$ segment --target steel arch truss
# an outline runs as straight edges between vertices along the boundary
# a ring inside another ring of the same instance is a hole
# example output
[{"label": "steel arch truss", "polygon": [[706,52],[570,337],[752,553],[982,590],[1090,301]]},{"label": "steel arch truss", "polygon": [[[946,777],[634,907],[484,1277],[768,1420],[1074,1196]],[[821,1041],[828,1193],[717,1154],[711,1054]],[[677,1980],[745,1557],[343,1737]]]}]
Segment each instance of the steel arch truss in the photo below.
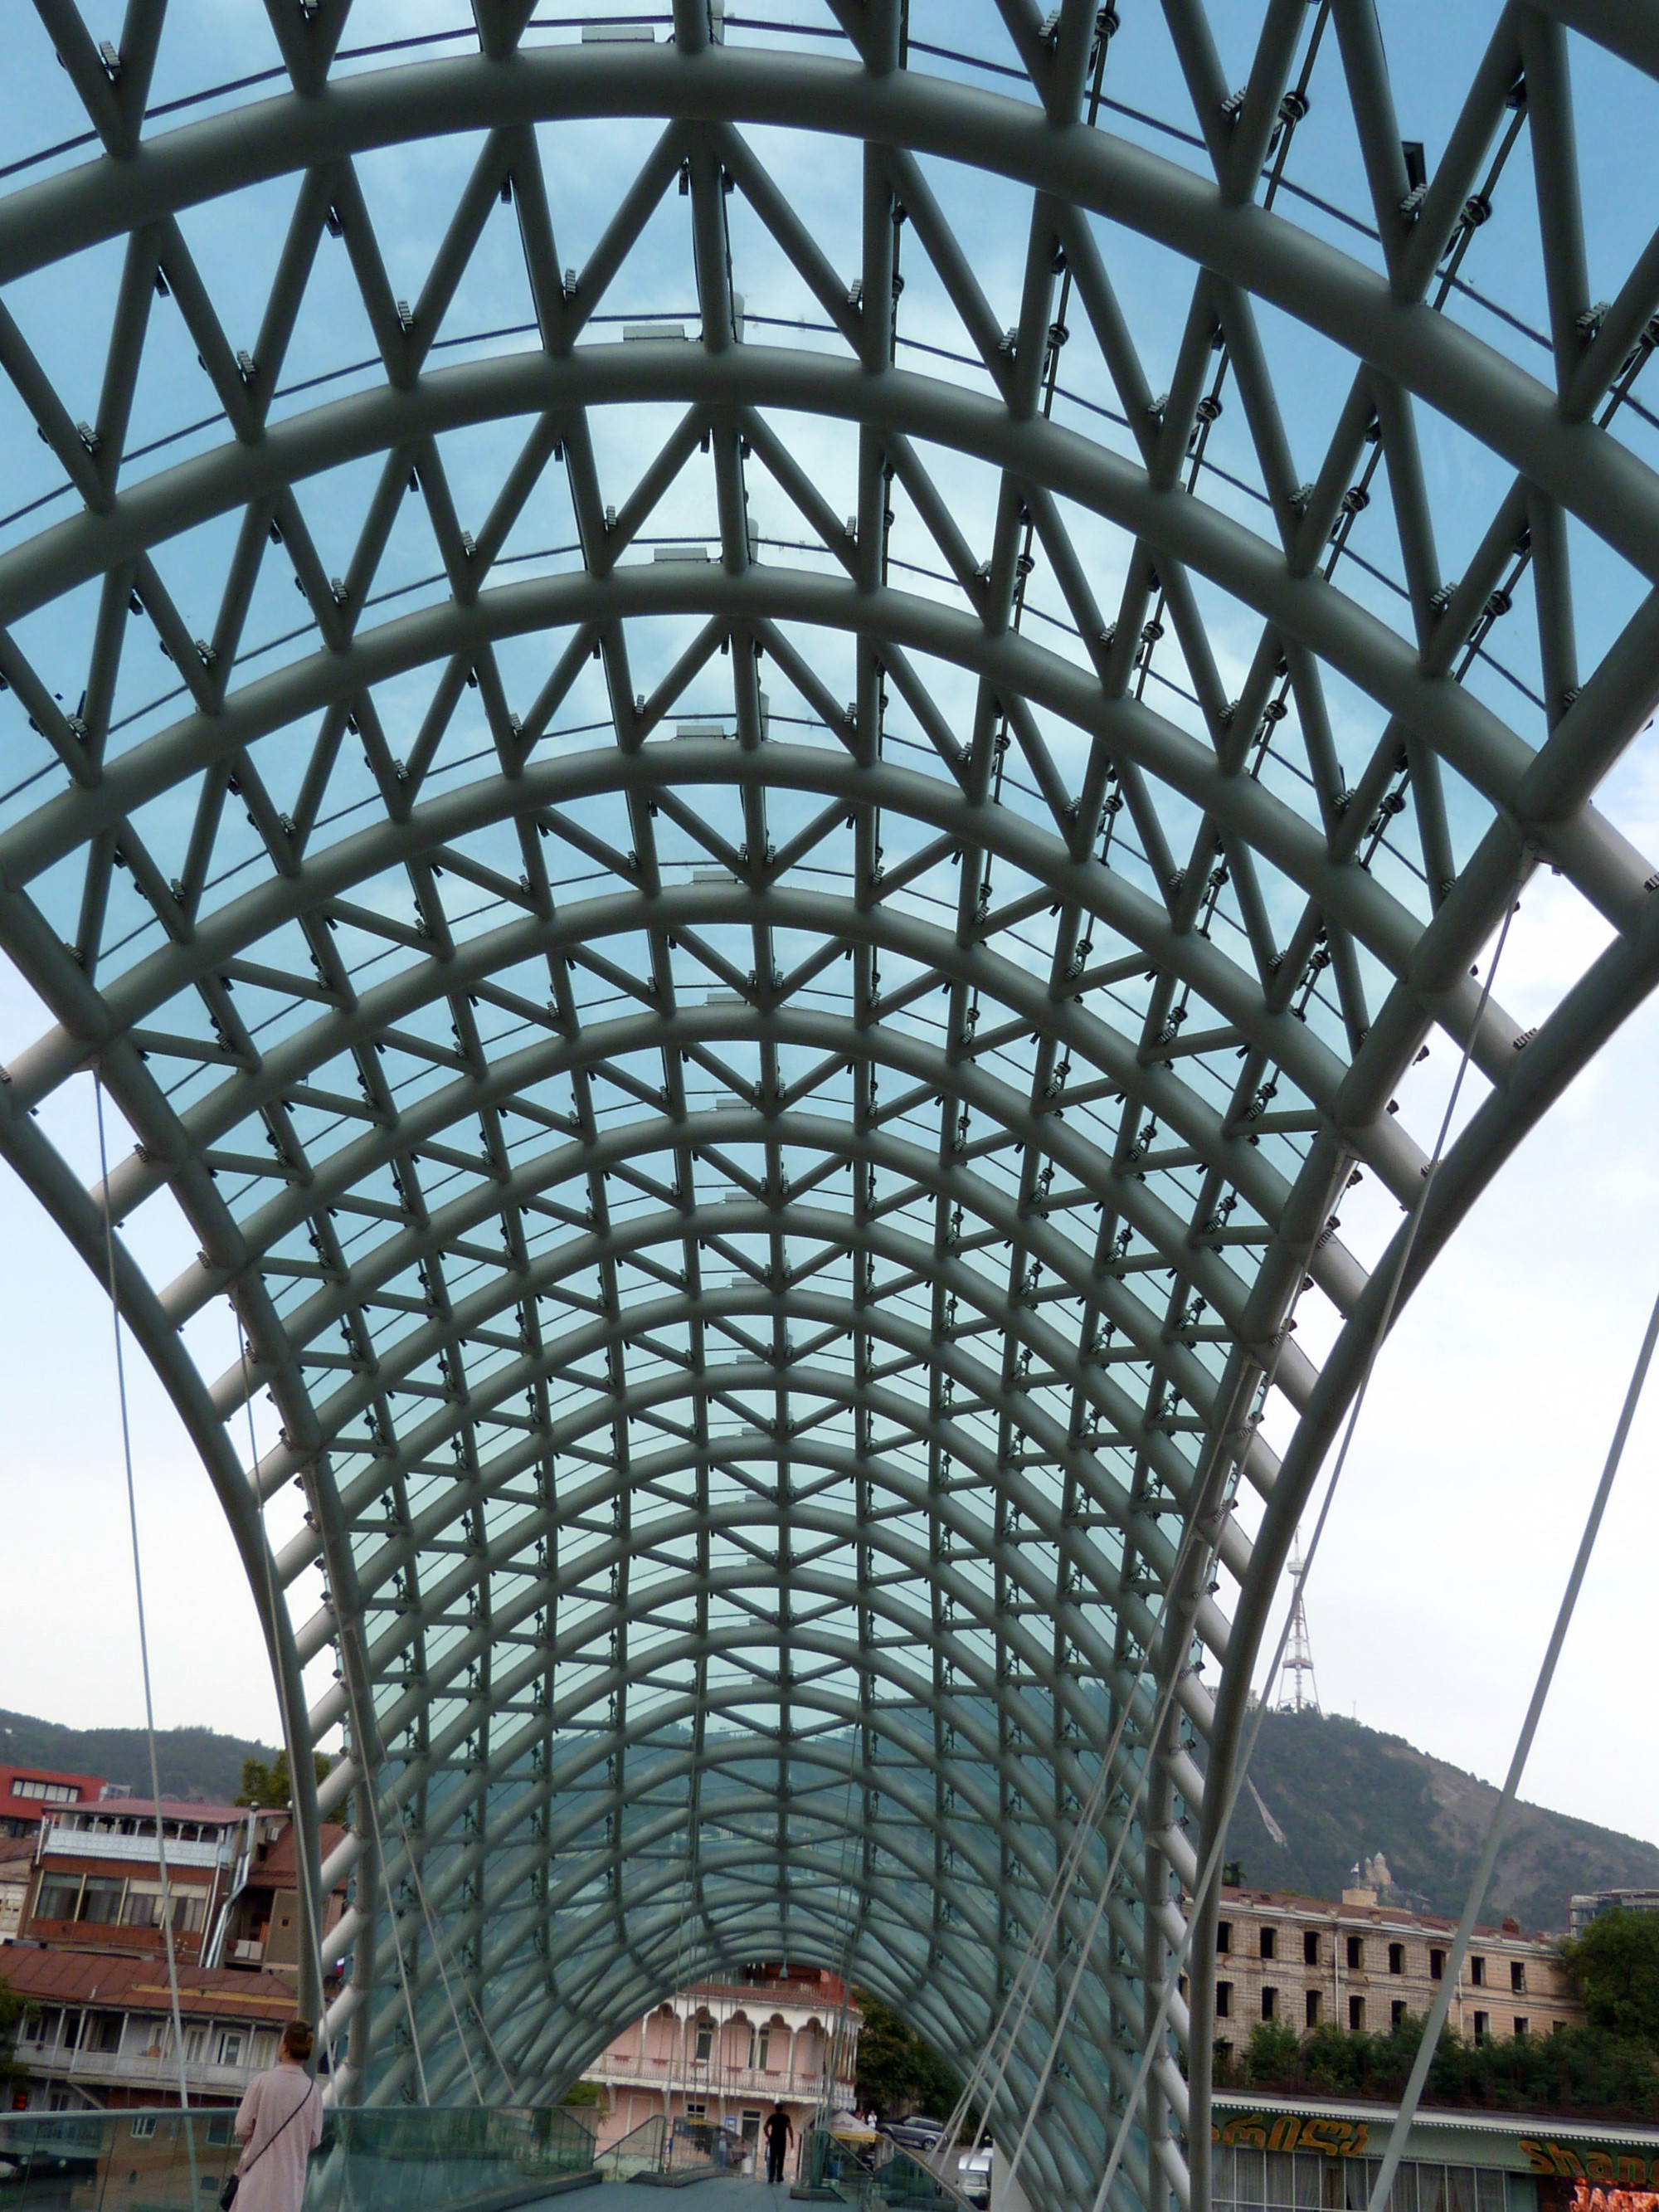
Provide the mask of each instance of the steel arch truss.
[{"label": "steel arch truss", "polygon": [[[1182,1899],[1215,1835],[1270,1596],[1298,1512],[1375,1334],[1393,1258],[1343,1243],[1337,1194],[1363,1176],[1413,1206],[1436,1100],[1406,1082],[1427,1042],[1471,1059],[1482,1102],[1430,1188],[1407,1291],[1518,1139],[1655,981],[1654,874],[1590,798],[1654,705],[1659,506],[1643,377],[1659,330],[1659,253],[1635,233],[1611,301],[1591,297],[1574,140],[1570,42],[1650,103],[1653,33],[1599,0],[1498,8],[1431,173],[1402,133],[1372,0],[1266,0],[1235,92],[1200,0],[941,9],[833,0],[810,29],[740,25],[695,0],[629,36],[573,40],[515,0],[477,0],[468,34],[354,52],[343,0],[267,0],[275,80],[158,117],[190,11],[130,0],[121,42],[97,45],[70,0],[40,0],[42,106],[76,97],[98,144],[24,163],[0,210],[0,423],[20,491],[0,529],[0,940],[50,1018],[0,1084],[0,1146],[94,1267],[112,1216],[123,1308],[194,1436],[239,1540],[287,1704],[304,1825],[346,1811],[347,1914],[323,1946],[345,2096],[545,2097],[672,1983],[750,1959],[811,1955],[884,1995],[963,2063],[990,2038],[1080,1819],[1091,1817],[1000,2093],[1005,2124],[1042,2089],[1029,2184],[1043,2203],[1082,2201],[1154,2040],[1119,2194],[1145,2207],[1205,2197],[1210,1971],[1202,1935],[1179,1990]],[[1608,948],[1526,1031],[1480,989],[1481,948],[1540,860],[1601,918]],[[50,1136],[58,1097],[93,1067],[121,1114],[131,1149],[89,1190]],[[1118,1871],[1050,2072],[1050,2039],[1108,1863]],[[1547,331],[1502,304],[1521,272],[1535,270]],[[1322,1365],[1292,1335],[1304,1293],[1322,1309]],[[237,1442],[266,1392],[276,1413],[252,1468]],[[206,1360],[228,1301],[246,1351]],[[301,1753],[344,1742],[319,1793]]]}]

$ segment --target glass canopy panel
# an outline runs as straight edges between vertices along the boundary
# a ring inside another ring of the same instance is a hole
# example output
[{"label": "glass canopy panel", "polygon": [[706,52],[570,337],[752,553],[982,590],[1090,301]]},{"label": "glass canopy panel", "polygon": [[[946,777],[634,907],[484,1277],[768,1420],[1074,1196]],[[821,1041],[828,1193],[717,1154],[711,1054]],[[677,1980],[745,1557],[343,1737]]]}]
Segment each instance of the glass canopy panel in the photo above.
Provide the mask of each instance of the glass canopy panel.
[{"label": "glass canopy panel", "polygon": [[[813,1960],[892,2002],[981,2085],[1042,2205],[1092,2198],[1109,2157],[1122,2203],[1203,2201],[1212,1882],[1271,1596],[1322,1456],[1381,1329],[1493,1171],[1653,978],[1650,863],[1591,802],[1654,705],[1653,34],[1595,0],[1425,15],[1347,0],[1225,8],[836,0],[741,17],[708,0],[567,21],[500,0],[420,19],[372,0],[270,0],[261,22],[133,0],[122,22],[47,0],[9,55],[1,245],[1,943],[46,1012],[0,1086],[0,1147],[101,1273],[178,1403],[241,1546],[283,1692],[303,1828],[349,1816],[313,1893],[347,1882],[345,1918],[309,1946],[345,2100],[541,2103],[672,1985],[757,1960]],[[1593,963],[1505,1009],[1487,948],[1543,863],[1590,921]],[[119,1139],[106,1180],[81,1161],[59,1109],[95,1067]],[[1465,1110],[1442,1161],[1435,1133],[1462,1063]],[[319,1791],[303,1753],[343,1747]]]}]

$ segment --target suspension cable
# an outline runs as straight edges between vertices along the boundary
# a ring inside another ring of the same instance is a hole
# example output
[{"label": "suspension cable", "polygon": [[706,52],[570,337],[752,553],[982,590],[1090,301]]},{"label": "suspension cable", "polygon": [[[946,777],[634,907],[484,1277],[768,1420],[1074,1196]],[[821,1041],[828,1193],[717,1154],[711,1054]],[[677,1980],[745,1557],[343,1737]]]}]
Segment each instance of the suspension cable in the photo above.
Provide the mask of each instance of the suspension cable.
[{"label": "suspension cable", "polygon": [[1491,1814],[1480,1856],[1467,1894],[1464,1908],[1370,2196],[1368,2212],[1382,2212],[1413,2121],[1493,1869],[1498,1851],[1547,1697],[1659,1337],[1659,1297],[1656,1297],[1607,1453],[1501,1793]]},{"label": "suspension cable", "polygon": [[[1003,2010],[952,2112],[945,2139],[953,2142],[970,2100],[988,2074],[993,2077],[981,2102],[987,2113],[1001,2090],[1036,1990],[1042,1962],[1103,1806],[1119,1744],[1160,1637],[1148,1639],[1090,1793],[1078,1820]],[[1151,1758],[1142,1763],[1125,1805],[1122,1826],[1103,1876],[1065,2000],[1061,2004],[1010,2166],[1011,2176],[1018,2171],[1072,2014],[1131,1831],[1133,1819],[1152,1770]],[[1215,1439],[1214,1453],[1230,1457],[1223,1484],[1233,1482],[1255,1439],[1291,1332],[1281,1326],[1255,1392],[1255,1409],[1235,1429],[1223,1431]],[[1291,1281],[1302,1282],[1317,1245],[1322,1221],[1353,1164],[1352,1150],[1340,1150],[1329,1181],[1328,1196]],[[1183,1528],[1180,1547],[1167,1581],[1170,1593],[1159,1632],[1167,1635],[1174,1597],[1200,1534],[1195,1516]],[[1154,1746],[1161,1736],[1179,1681],[1173,1668],[1159,1695],[1146,1741]],[[1200,1460],[1192,1491],[1195,1503],[1214,1473]],[[1028,1966],[1031,1972],[1012,2027],[1006,2025]],[[1229,1501],[1224,1498],[1217,1512],[1217,1531],[1224,1524]],[[990,2053],[1000,2047],[1000,2056],[993,2067]]]},{"label": "suspension cable", "polygon": [[[1144,1762],[1125,1812],[1121,1832],[1099,1890],[1064,2001],[1058,2014],[1009,2166],[1010,2182],[1018,2175],[1071,2019],[1130,1834],[1133,1816],[1152,1768],[1151,1758]],[[1240,1470],[1255,1437],[1290,1336],[1288,1325],[1278,1330],[1271,1354],[1255,1389],[1255,1408],[1234,1434],[1225,1481],[1231,1483]],[[1340,1148],[1328,1181],[1327,1203],[1318,1210],[1306,1249],[1291,1282],[1303,1281],[1323,1231],[1322,1224],[1354,1163],[1352,1150]],[[1158,1712],[1148,1741],[1158,1742],[1174,1697],[1179,1675],[1172,1667],[1163,1692]],[[1217,1542],[1231,1501],[1224,1499],[1218,1507]]]},{"label": "suspension cable", "polygon": [[147,1741],[160,1880],[164,1946],[181,2117],[191,2174],[192,2205],[200,2202],[193,2129],[188,2117],[190,2104],[173,1923],[172,1891],[166,1850],[130,1417],[126,1383],[106,1133],[101,1071],[94,1066],[94,1081],[106,1272],[110,1299]]},{"label": "suspension cable", "polygon": [[[1511,895],[1465,1041],[1430,1159],[1423,1167],[1420,1188],[1405,1224],[1379,1317],[1370,1335],[1360,1379],[1351,1406],[1340,1446],[1274,1650],[1267,1680],[1277,1679],[1296,1614],[1297,1603],[1313,1565],[1350,1452],[1382,1344],[1388,1335],[1405,1275],[1437,1171],[1519,900]],[[1229,1826],[1267,1710],[1265,1698],[1258,1703],[1229,1784],[1208,1855],[1194,1890],[1185,1929],[1166,1966],[1164,1990],[1152,2017],[1146,2022],[1141,2056],[1091,2212],[1103,2212],[1175,1996],[1178,1979],[1219,1870]],[[1530,866],[1531,854],[1523,848],[1516,890]]]},{"label": "suspension cable", "polygon": [[[319,1893],[319,1869],[313,1869],[301,1836],[295,1807],[297,1778],[289,1765],[289,1814],[299,1880],[304,1889],[307,1916],[317,1975],[319,2026],[331,2086],[335,2081],[333,2033],[325,1996],[325,1977],[322,1954],[324,1902]],[[280,1723],[291,1764],[301,1742],[291,1707],[287,1674],[276,1646],[278,1613],[270,1542],[261,1509],[259,1517],[263,1572]],[[260,1459],[254,1422],[247,1334],[238,1313],[237,1336],[249,1446],[249,1480],[256,1502],[260,1497]],[[320,1863],[321,1839],[319,1832],[318,1850]]]}]

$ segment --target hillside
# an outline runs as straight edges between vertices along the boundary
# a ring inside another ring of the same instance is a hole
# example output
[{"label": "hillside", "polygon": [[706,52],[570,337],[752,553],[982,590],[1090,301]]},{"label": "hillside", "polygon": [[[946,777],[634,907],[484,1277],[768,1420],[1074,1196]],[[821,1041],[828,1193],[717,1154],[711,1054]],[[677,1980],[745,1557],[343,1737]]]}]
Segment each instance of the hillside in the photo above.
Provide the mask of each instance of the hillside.
[{"label": "hillside", "polygon": [[[0,1709],[0,1761],[94,1775],[130,1787],[136,1796],[149,1796],[150,1782],[147,1736],[142,1729],[74,1729]],[[163,1796],[232,1802],[240,1790],[242,1761],[252,1756],[268,1762],[276,1755],[269,1747],[198,1727],[157,1730],[157,1752]]]},{"label": "hillside", "polygon": [[[1274,1843],[1248,1789],[1243,1792],[1230,1831],[1227,1856],[1241,1863],[1247,1884],[1337,1899],[1358,1862],[1381,1850],[1397,1883],[1420,1908],[1455,1916],[1461,1911],[1487,1818],[1498,1793],[1492,1786],[1392,1736],[1339,1716],[1267,1714],[1249,1775],[1286,1842]],[[1659,1887],[1659,1846],[1522,1802],[1514,1808],[1482,1916],[1492,1922],[1511,1914],[1530,1929],[1563,1929],[1571,1892],[1624,1886]]]}]

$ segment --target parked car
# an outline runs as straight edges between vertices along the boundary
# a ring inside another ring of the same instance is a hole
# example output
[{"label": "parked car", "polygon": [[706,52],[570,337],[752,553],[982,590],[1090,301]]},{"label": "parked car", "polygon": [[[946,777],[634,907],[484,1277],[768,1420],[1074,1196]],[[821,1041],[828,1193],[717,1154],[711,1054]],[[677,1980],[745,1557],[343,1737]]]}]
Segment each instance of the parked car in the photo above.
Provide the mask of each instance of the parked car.
[{"label": "parked car", "polygon": [[971,2204],[980,2207],[988,2207],[991,2192],[992,2144],[988,2136],[976,2148],[963,2153],[958,2162],[956,2177],[957,2186]]},{"label": "parked car", "polygon": [[903,2148],[932,2151],[945,2135],[945,2124],[939,2119],[923,2115],[915,2115],[889,2125],[884,2130],[891,2140]]}]

